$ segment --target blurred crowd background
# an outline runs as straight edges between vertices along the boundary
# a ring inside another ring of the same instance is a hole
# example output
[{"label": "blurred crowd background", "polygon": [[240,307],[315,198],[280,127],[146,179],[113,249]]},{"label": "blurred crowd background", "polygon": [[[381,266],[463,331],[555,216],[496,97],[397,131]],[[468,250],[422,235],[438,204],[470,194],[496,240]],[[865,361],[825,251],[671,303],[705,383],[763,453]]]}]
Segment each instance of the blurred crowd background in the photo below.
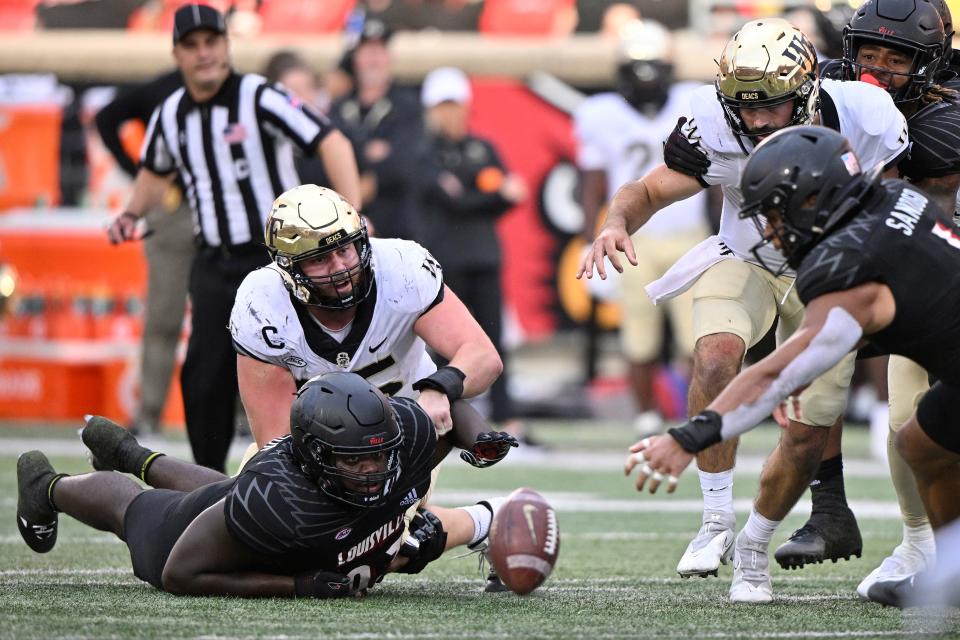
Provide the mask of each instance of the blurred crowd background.
[{"label": "blurred crowd background", "polygon": [[[623,32],[638,20],[662,24],[671,40],[652,55],[670,67],[672,82],[712,82],[718,55],[726,39],[748,19],[784,14],[813,39],[824,58],[840,56],[840,32],[854,9],[846,0],[306,0],[209,0],[227,15],[234,64],[239,71],[263,73],[327,115],[356,143],[364,187],[364,209],[379,234],[417,239],[439,254],[451,239],[422,203],[428,188],[415,157],[402,154],[416,143],[427,112],[442,101],[465,101],[456,80],[440,81],[433,99],[421,84],[429,72],[451,66],[469,76],[467,128],[492,143],[506,170],[502,177],[487,175],[480,189],[499,192],[512,206],[495,220],[503,351],[560,341],[571,347],[577,388],[538,399],[513,384],[514,414],[588,417],[596,413],[581,398],[623,391],[630,385],[615,337],[622,317],[622,294],[588,287],[573,277],[580,252],[593,231],[584,214],[582,180],[573,115],[588,96],[617,90],[618,69],[633,59]],[[0,264],[0,295],[5,311],[0,330],[0,417],[58,421],[96,412],[151,429],[183,422],[175,372],[187,323],[172,309],[175,331],[164,339],[173,364],[158,375],[172,380],[144,413],[140,363],[150,237],[142,244],[110,248],[102,229],[127,199],[144,124],[130,119],[105,138],[100,110],[144,83],[171,72],[171,18],[183,0],[0,0]],[[654,383],[656,410],[669,421],[685,415],[684,364],[664,339]],[[396,92],[393,114],[374,114],[355,101],[368,91]],[[854,420],[867,421],[876,397],[872,385],[862,385],[851,405]],[[299,166],[304,182],[323,182],[322,168],[305,161]],[[720,197],[709,193],[703,219],[716,228]],[[412,138],[409,144],[377,128],[400,115],[409,119],[391,129]],[[400,167],[387,177],[381,170],[390,155]],[[450,265],[462,274],[489,264]],[[169,212],[182,211],[177,194],[171,194]],[[186,222],[179,241],[189,246],[190,224]],[[458,247],[449,247],[447,262],[457,261]]]}]

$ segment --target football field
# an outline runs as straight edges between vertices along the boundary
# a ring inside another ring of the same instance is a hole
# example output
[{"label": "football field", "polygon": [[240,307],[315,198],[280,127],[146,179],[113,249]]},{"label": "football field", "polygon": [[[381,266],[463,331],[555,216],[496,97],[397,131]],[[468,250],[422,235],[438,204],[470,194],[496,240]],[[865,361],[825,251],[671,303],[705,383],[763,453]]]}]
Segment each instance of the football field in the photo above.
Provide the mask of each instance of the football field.
[{"label": "football field", "polygon": [[[900,520],[884,465],[866,459],[866,433],[852,428],[846,433],[847,492],[860,523],[865,545],[863,558],[787,572],[773,566],[775,601],[772,605],[731,605],[726,598],[732,569],[722,566],[719,578],[680,580],[673,568],[699,523],[700,502],[695,470],[688,470],[673,497],[639,495],[622,475],[623,450],[633,440],[626,426],[585,421],[576,423],[534,422],[532,432],[551,445],[549,453],[515,455],[493,469],[475,470],[453,457],[444,464],[435,498],[437,503],[454,506],[528,485],[544,494],[558,510],[561,533],[559,560],[552,576],[538,591],[521,598],[511,593],[484,594],[476,555],[448,554],[416,576],[390,575],[365,598],[346,601],[258,600],[176,597],[161,593],[133,577],[125,545],[62,515],[57,545],[48,555],[36,555],[23,544],[15,526],[15,455],[24,448],[45,449],[58,471],[79,473],[88,469],[80,441],[69,429],[0,430],[0,638],[172,638],[176,637],[369,638],[893,638],[916,634],[928,637],[960,637],[960,613],[923,609],[905,612],[859,601],[854,586],[900,541]],[[734,488],[741,527],[756,487],[760,464],[777,437],[776,427],[766,427],[747,436]],[[809,505],[805,498],[773,538],[776,546],[804,521]],[[149,445],[179,453],[186,451],[180,435],[151,440]]]}]

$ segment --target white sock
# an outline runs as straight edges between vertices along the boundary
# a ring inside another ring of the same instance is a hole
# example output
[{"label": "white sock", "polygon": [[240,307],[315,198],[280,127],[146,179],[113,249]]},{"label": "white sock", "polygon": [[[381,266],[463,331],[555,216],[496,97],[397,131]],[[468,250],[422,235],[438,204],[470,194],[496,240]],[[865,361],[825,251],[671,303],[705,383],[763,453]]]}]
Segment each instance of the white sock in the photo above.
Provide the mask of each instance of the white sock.
[{"label": "white sock", "polygon": [[744,535],[761,544],[768,546],[777,527],[781,521],[773,521],[768,519],[756,512],[755,508],[752,508],[747,522],[743,530]]},{"label": "white sock", "polygon": [[733,469],[716,473],[698,471],[704,502],[704,509],[730,513],[734,513],[732,488],[733,484]]},{"label": "white sock", "polygon": [[928,524],[921,525],[917,527],[911,527],[905,524],[903,526],[903,542],[908,545],[918,550],[930,559],[934,558],[936,549],[934,534],[931,526]]},{"label": "white sock", "polygon": [[459,507],[470,515],[474,523],[474,533],[468,544],[469,546],[477,543],[484,539],[487,535],[492,521],[493,515],[490,509],[484,504],[477,504],[466,507]]}]

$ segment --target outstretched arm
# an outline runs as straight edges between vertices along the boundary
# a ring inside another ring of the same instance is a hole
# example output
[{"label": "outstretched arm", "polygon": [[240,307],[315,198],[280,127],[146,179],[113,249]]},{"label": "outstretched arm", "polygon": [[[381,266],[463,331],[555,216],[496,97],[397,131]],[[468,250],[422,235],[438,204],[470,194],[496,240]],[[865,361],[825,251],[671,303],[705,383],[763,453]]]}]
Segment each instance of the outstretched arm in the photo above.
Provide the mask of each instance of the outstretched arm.
[{"label": "outstretched arm", "polygon": [[816,298],[807,306],[802,326],[774,352],[736,377],[707,409],[681,428],[671,430],[667,436],[645,439],[631,447],[625,470],[628,475],[635,466],[642,465],[636,486],[641,490],[649,476],[653,479],[649,490],[655,492],[665,474],[670,476],[669,492],[676,487],[676,479],[698,452],[753,428],[787,397],[830,369],[859,344],[863,335],[874,333],[892,322],[895,310],[892,294],[886,285],[868,283],[849,290],[831,293]]},{"label": "outstretched arm", "polygon": [[177,595],[253,597],[304,597],[327,598],[351,595],[349,580],[344,576],[328,572],[318,572],[298,576],[280,575],[250,569],[263,565],[263,558],[231,536],[226,526],[224,512],[224,501],[220,500],[194,519],[176,542],[164,567],[162,581],[164,590]]},{"label": "outstretched arm", "polygon": [[628,183],[620,188],[612,199],[606,220],[594,241],[592,249],[584,256],[577,274],[578,279],[585,274],[591,279],[595,267],[601,278],[606,279],[605,256],[619,273],[624,270],[616,253],[623,252],[632,265],[638,264],[629,237],[646,223],[657,211],[675,202],[686,199],[704,188],[695,178],[675,171],[661,163],[640,180]]}]

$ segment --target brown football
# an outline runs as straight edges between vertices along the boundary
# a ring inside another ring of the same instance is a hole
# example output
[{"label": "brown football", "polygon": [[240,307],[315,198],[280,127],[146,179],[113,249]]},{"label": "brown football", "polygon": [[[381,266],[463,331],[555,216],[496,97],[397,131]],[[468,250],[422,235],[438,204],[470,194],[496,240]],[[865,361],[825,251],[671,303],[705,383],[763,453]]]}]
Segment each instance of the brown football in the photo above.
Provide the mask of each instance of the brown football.
[{"label": "brown football", "polygon": [[519,488],[509,495],[493,520],[490,535],[490,559],[503,583],[511,590],[520,595],[528,594],[542,584],[550,574],[557,560],[560,543],[560,534],[556,512],[540,494],[530,488]]}]

